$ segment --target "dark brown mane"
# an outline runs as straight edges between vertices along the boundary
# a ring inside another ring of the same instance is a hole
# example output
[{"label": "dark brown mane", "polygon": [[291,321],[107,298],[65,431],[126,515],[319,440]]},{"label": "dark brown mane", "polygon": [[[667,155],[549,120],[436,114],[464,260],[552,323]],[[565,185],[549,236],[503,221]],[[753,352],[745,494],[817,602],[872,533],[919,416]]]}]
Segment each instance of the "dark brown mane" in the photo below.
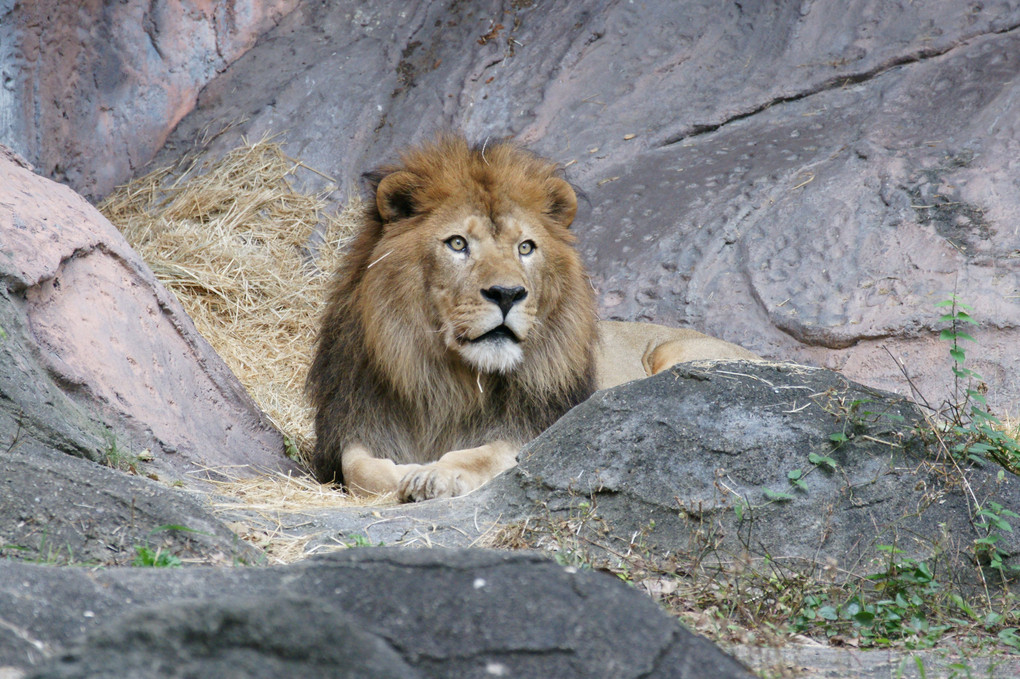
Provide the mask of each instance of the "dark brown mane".
[{"label": "dark brown mane", "polygon": [[[322,481],[341,480],[341,455],[348,445],[363,444],[377,455],[402,463],[433,461],[449,450],[472,447],[497,439],[525,443],[594,391],[595,297],[575,249],[569,226],[576,204],[572,192],[566,197],[555,165],[505,141],[472,148],[462,137],[447,136],[404,154],[401,161],[370,176],[372,192],[358,232],[330,288],[306,390],[316,411],[315,471]],[[553,308],[544,308],[541,327],[525,345],[525,357],[519,369],[506,374],[474,374],[433,346],[435,320],[428,317],[422,302],[407,294],[417,283],[420,260],[414,247],[380,247],[393,234],[434,229],[434,216],[467,203],[475,210],[496,213],[511,205],[526,210],[547,233],[557,264]],[[379,266],[371,275],[392,277],[380,296],[366,293],[364,282],[369,266]],[[400,182],[381,202],[375,194],[379,183],[391,175]],[[401,323],[383,325],[372,319],[400,313]]]}]

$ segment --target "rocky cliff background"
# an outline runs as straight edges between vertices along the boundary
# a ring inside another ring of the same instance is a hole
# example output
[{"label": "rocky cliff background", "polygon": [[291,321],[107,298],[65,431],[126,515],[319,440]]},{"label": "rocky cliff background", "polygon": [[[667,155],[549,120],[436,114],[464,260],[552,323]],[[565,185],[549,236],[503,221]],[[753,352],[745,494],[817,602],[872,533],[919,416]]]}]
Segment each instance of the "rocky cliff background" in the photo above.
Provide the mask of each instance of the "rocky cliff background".
[{"label": "rocky cliff background", "polygon": [[[338,202],[357,190],[359,174],[395,156],[400,148],[444,128],[460,129],[476,140],[508,135],[559,161],[587,198],[576,226],[607,317],[691,325],[771,356],[829,367],[867,383],[909,394],[906,371],[927,400],[945,399],[951,378],[933,304],[956,293],[982,324],[970,355],[999,409],[1014,408],[1020,389],[1013,339],[1020,316],[1018,300],[1017,69],[1020,10],[1015,2],[926,2],[892,1],[744,3],[537,3],[515,2],[441,3],[278,2],[85,5],[73,11],[64,3],[18,3],[2,9],[0,138],[47,174],[96,199],[152,161],[168,162],[233,122],[210,146],[220,152],[265,135],[279,135],[288,153],[336,180]],[[307,183],[330,183],[309,172]]]}]

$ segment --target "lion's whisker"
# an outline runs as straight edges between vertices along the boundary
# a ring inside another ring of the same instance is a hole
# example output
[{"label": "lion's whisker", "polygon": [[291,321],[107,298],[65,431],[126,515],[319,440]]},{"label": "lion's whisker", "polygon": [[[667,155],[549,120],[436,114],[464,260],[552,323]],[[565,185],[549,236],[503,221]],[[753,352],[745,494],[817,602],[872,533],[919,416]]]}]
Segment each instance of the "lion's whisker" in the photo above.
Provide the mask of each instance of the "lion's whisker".
[{"label": "lion's whisker", "polygon": [[391,250],[386,253],[374,261],[369,264],[366,268],[366,270],[371,268],[387,257],[394,252]]}]

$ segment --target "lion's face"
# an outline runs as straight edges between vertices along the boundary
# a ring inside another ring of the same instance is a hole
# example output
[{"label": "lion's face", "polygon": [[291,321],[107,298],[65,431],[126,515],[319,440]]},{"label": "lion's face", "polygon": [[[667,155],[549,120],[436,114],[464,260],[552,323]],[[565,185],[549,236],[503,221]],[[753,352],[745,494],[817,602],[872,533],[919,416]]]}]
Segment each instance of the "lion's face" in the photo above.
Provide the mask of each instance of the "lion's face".
[{"label": "lion's face", "polygon": [[508,372],[517,366],[523,358],[522,344],[526,344],[539,316],[542,300],[548,236],[525,213],[498,215],[493,219],[469,209],[451,219],[444,219],[430,235],[428,242],[427,293],[438,325],[436,329],[448,349],[480,372]]},{"label": "lion's face", "polygon": [[[421,322],[427,323],[426,336],[420,340],[437,352],[448,352],[479,373],[508,373],[519,366],[534,335],[540,333],[546,311],[555,307],[559,296],[551,274],[557,265],[570,267],[577,255],[543,225],[540,217],[516,205],[499,214],[487,215],[471,204],[451,204],[424,217],[414,228],[394,229],[394,233],[381,239],[376,249],[378,263],[365,273],[368,288],[405,289],[396,299],[409,317],[402,329],[405,335],[413,334]],[[407,279],[408,269],[413,269],[413,293]]]},{"label": "lion's face", "polygon": [[[412,163],[381,178],[376,193],[376,204],[382,223],[382,234],[373,249],[362,283],[369,299],[390,300],[385,310],[377,305],[363,307],[365,330],[394,353],[386,361],[424,351],[432,356],[450,358],[477,373],[511,373],[532,357],[547,362],[548,355],[536,355],[551,331],[568,333],[572,328],[547,328],[550,314],[561,313],[564,297],[581,298],[574,315],[591,312],[587,280],[568,227],[576,211],[576,198],[569,184],[551,173],[551,167],[543,161],[534,168],[521,163],[530,159],[511,147],[501,147],[489,153],[516,153],[515,164],[498,164],[499,157],[476,160],[476,166],[458,166],[456,158],[441,167],[419,168]],[[393,337],[403,338],[394,347]]]}]

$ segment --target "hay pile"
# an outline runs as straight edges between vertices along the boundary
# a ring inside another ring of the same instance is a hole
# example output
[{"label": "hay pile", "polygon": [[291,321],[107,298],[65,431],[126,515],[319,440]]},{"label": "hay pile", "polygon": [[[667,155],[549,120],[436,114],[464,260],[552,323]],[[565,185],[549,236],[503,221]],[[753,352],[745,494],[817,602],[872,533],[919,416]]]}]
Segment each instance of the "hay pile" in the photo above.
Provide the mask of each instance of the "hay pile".
[{"label": "hay pile", "polygon": [[[361,210],[359,200],[350,200],[342,212],[330,212],[326,194],[310,195],[292,188],[292,176],[305,166],[287,157],[277,143],[265,140],[236,149],[213,163],[198,155],[173,167],[156,170],[114,191],[99,207],[144,259],[164,285],[175,294],[199,330],[236,375],[255,401],[289,440],[287,452],[306,465],[312,448],[312,413],[303,396],[303,384],[310,361],[325,287]],[[325,237],[313,255],[306,246],[316,228]]]}]

